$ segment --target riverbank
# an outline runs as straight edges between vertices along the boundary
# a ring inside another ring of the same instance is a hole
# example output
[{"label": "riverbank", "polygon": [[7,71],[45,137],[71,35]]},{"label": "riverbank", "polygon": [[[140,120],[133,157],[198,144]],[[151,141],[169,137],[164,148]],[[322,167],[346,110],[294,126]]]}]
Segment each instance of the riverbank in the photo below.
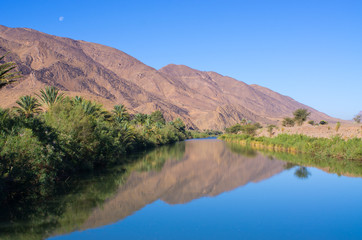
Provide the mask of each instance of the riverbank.
[{"label": "riverbank", "polygon": [[331,138],[321,138],[311,137],[299,134],[295,134],[291,135],[287,134],[280,134],[275,137],[253,137],[248,135],[232,134],[224,134],[218,138],[228,142],[236,142],[242,145],[249,146],[253,148],[278,152],[286,152],[294,154],[301,153],[325,159],[326,158],[334,158],[348,160],[362,161],[362,138],[354,138],[345,140],[338,136]]},{"label": "riverbank", "polygon": [[156,111],[150,114],[138,114],[132,115],[128,114],[127,109],[122,105],[116,105],[110,113],[97,103],[89,101],[80,97],[66,98],[54,88],[49,87],[39,94],[38,98],[30,96],[24,96],[19,99],[17,107],[12,109],[0,109],[0,202],[16,195],[38,194],[43,196],[55,184],[60,181],[66,181],[70,178],[82,172],[91,171],[111,165],[129,163],[126,155],[140,150],[184,140],[192,137],[181,119],[177,119],[167,122],[160,111]]}]

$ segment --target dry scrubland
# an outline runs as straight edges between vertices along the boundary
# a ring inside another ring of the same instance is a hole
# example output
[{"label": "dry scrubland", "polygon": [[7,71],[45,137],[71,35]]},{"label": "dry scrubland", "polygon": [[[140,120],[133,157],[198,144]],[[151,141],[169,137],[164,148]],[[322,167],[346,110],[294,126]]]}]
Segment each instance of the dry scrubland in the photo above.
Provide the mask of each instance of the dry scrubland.
[{"label": "dry scrubland", "polygon": [[[335,136],[339,136],[344,139],[348,139],[357,137],[358,138],[362,138],[362,124],[347,123],[342,123],[337,132],[336,127],[337,124],[333,124],[314,126],[306,123],[302,126],[286,127],[280,126],[276,129],[273,129],[273,137],[282,134],[301,134],[306,135],[312,137],[317,137],[330,138]],[[257,131],[257,136],[264,136],[269,137],[270,135],[267,130],[267,128],[263,128]]]}]

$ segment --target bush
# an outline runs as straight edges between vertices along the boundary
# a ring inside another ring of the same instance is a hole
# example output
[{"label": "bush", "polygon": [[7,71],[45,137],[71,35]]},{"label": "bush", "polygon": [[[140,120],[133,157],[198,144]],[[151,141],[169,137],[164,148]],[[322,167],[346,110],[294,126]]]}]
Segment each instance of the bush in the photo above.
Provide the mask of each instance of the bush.
[{"label": "bush", "polygon": [[306,109],[297,109],[297,110],[293,112],[295,122],[300,126],[306,121],[308,117],[311,113]]},{"label": "bush", "polygon": [[322,120],[318,123],[321,125],[327,125],[329,123],[326,121]]},{"label": "bush", "polygon": [[242,125],[238,124],[236,124],[230,127],[225,129],[225,132],[228,133],[237,133],[241,131],[242,129]]},{"label": "bush", "polygon": [[293,127],[295,125],[295,121],[291,118],[287,117],[285,118],[284,118],[282,122],[282,126],[287,127]]},{"label": "bush", "polygon": [[259,128],[258,125],[254,124],[246,124],[248,125],[243,125],[241,129],[242,133],[247,135],[254,136],[256,135],[256,130]]},{"label": "bush", "polygon": [[337,133],[341,125],[340,121],[339,123],[338,121],[335,128],[335,129]]},{"label": "bush", "polygon": [[272,137],[273,133],[273,129],[277,127],[274,125],[269,125],[267,126],[267,130],[268,132],[270,137]]},{"label": "bush", "polygon": [[357,123],[361,123],[362,115],[362,114],[357,114],[359,115],[357,115],[352,119]]}]

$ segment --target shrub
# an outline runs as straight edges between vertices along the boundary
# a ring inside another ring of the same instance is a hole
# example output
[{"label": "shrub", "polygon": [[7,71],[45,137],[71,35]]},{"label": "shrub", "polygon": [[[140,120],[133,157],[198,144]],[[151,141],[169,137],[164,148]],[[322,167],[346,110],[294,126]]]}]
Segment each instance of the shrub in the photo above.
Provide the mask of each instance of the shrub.
[{"label": "shrub", "polygon": [[242,125],[238,124],[236,124],[230,127],[225,129],[225,132],[228,133],[237,133],[241,131],[242,129]]},{"label": "shrub", "polygon": [[322,120],[318,123],[321,125],[327,125],[329,123],[326,121]]},{"label": "shrub", "polygon": [[254,136],[256,135],[256,131],[258,128],[258,126],[254,124],[249,124],[241,126],[241,131],[242,133],[247,135]]},{"label": "shrub", "polygon": [[269,125],[267,126],[267,130],[268,132],[270,137],[272,137],[273,133],[273,129],[277,127],[274,125]]},{"label": "shrub", "polygon": [[308,121],[309,124],[313,126],[314,124],[315,126],[315,122],[312,120]]},{"label": "shrub", "polygon": [[340,121],[339,123],[338,121],[335,128],[335,129],[337,133],[341,125]]},{"label": "shrub", "polygon": [[263,127],[262,126],[260,123],[257,122],[253,124],[255,127],[259,129]]},{"label": "shrub", "polygon": [[306,121],[308,117],[311,113],[306,109],[297,109],[297,110],[293,112],[295,122],[300,126]]},{"label": "shrub", "polygon": [[362,115],[362,114],[357,114],[359,115],[357,115],[352,119],[357,123],[361,123]]},{"label": "shrub", "polygon": [[289,127],[293,127],[295,125],[295,121],[291,118],[287,117],[285,118],[284,118],[282,122],[282,126]]}]

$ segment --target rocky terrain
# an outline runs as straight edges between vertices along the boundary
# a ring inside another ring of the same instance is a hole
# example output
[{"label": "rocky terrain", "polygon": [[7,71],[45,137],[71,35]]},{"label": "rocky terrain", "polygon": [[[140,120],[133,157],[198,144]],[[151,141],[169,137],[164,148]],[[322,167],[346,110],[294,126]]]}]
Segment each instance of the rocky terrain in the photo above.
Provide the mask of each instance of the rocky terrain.
[{"label": "rocky terrain", "polygon": [[59,37],[50,35],[26,28],[10,28],[0,25],[0,55],[8,52],[7,61],[15,61],[23,77],[19,82],[0,90],[0,107],[11,107],[21,95],[32,94],[47,85],[56,86],[70,96],[79,95],[100,102],[109,109],[118,104],[124,104],[133,113],[138,112],[149,113],[156,110],[161,110],[168,121],[180,116],[189,127],[203,129],[217,129],[221,130],[240,121],[244,118],[263,123],[274,123],[286,116],[291,116],[293,111],[299,108],[306,108],[312,113],[310,118],[317,121],[324,120],[335,123],[337,120],[310,107],[304,105],[286,96],[281,95],[269,89],[256,85],[249,85],[241,81],[213,72],[200,71],[186,66],[170,64],[158,70],[144,64],[138,60],[119,50],[99,44]]},{"label": "rocky terrain", "polygon": [[[272,136],[276,136],[280,134],[301,134],[313,137],[331,138],[336,136],[340,136],[344,139],[357,138],[362,138],[362,124],[342,123],[338,129],[336,128],[336,124],[332,124],[315,126],[310,125],[306,123],[303,126],[285,127],[280,126],[278,129],[274,129]],[[270,135],[265,127],[262,129],[258,130],[258,136],[265,136],[269,137]]]}]

